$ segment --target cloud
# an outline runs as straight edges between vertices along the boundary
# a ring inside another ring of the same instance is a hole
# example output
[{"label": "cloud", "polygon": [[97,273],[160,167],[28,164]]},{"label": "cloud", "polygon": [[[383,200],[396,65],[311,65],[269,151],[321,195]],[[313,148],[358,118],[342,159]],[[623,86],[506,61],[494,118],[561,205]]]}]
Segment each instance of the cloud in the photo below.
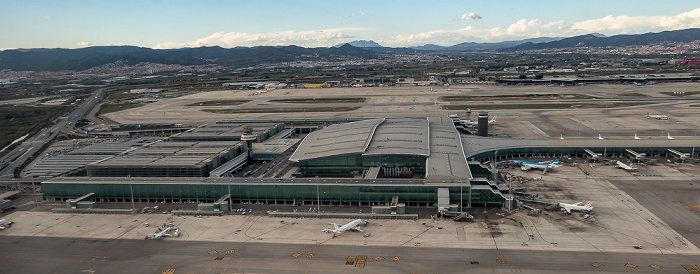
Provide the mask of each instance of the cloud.
[{"label": "cloud", "polygon": [[86,47],[94,45],[92,43],[84,42],[80,42],[76,44],[78,45],[76,46],[82,47]]},{"label": "cloud", "polygon": [[[629,34],[635,34],[692,28],[700,28],[700,7],[693,10],[670,16],[640,16],[610,15],[600,18],[571,23],[563,21],[541,21],[537,19],[520,19],[505,27],[483,28],[478,28],[470,26],[461,29],[451,30],[438,30],[394,36],[387,39],[375,39],[378,43],[388,46],[405,46],[431,44],[451,45],[464,42],[492,42],[541,37],[565,37],[595,33],[601,33],[606,35]],[[462,18],[469,17],[471,13],[467,13]]]},{"label": "cloud", "polygon": [[478,20],[483,18],[479,15],[473,12],[463,14],[460,18],[460,20]]},{"label": "cloud", "polygon": [[324,47],[334,45],[356,37],[350,33],[362,30],[362,28],[339,28],[337,29],[314,30],[308,31],[288,31],[265,33],[225,32],[218,32],[192,42],[168,42],[160,43],[154,46],[155,49],[162,49],[191,47],[214,46],[228,47],[245,46],[267,46],[290,45],[295,45],[307,47]]},{"label": "cloud", "polygon": [[603,18],[589,20],[578,22],[573,24],[572,28],[584,32],[603,32],[624,33],[628,34],[637,33],[662,31],[667,30],[674,30],[700,27],[700,8],[691,11],[672,16],[640,16],[636,17],[628,16],[617,16],[609,15]]},{"label": "cloud", "polygon": [[344,17],[348,18],[358,16],[363,16],[366,14],[362,13],[353,13]]},{"label": "cloud", "polygon": [[41,18],[41,19],[45,20],[49,20],[52,18],[48,16],[44,16],[42,17]]}]

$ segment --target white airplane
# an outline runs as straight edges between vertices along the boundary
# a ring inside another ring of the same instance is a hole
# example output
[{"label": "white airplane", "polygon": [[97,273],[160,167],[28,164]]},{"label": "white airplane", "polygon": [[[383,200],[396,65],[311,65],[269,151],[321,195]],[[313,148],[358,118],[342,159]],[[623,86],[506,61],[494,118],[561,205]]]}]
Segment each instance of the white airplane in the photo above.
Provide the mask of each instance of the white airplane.
[{"label": "white airplane", "polygon": [[0,222],[0,230],[5,230],[3,229],[8,228],[15,222],[9,221],[8,221],[5,219],[1,219]]},{"label": "white airplane", "polygon": [[592,205],[592,201],[589,201],[586,205],[582,205],[581,206],[582,202],[574,203],[576,204],[559,203],[558,205],[560,209],[568,214],[571,214],[571,211],[588,211],[588,212],[592,211],[593,207]]},{"label": "white airplane", "polygon": [[527,171],[534,168],[535,169],[543,169],[545,173],[549,168],[556,168],[560,166],[559,164],[560,160],[561,159],[555,159],[554,161],[534,162],[530,162],[518,160],[513,160],[514,163],[518,163],[520,164],[523,171]]},{"label": "white airplane", "polygon": [[637,136],[636,132],[635,131],[634,139],[637,140],[641,139],[641,138]]},{"label": "white airplane", "polygon": [[652,118],[660,120],[668,120],[669,118],[668,116],[664,115],[651,115],[649,111],[647,117],[648,119],[651,118]]},{"label": "white airplane", "polygon": [[630,171],[637,171],[638,169],[633,167],[630,165],[625,164],[620,161],[616,161],[616,167]]},{"label": "white airplane", "polygon": [[603,140],[604,139],[599,132],[599,136],[598,139]]},{"label": "white airplane", "polygon": [[363,231],[359,226],[364,223],[366,224],[367,223],[360,219],[357,219],[349,223],[339,226],[339,224],[335,223],[331,223],[334,227],[334,229],[326,228],[322,230],[323,232],[330,233],[339,234],[349,230],[353,230],[361,232],[363,232]]},{"label": "white airplane", "polygon": [[676,139],[674,137],[670,136],[670,134],[669,132],[667,138],[671,140]]},{"label": "white airplane", "polygon": [[[468,125],[478,125],[478,120],[476,121],[464,121],[462,122]],[[488,123],[489,125],[496,122],[496,117],[498,116],[494,116],[491,120],[488,120]]]},{"label": "white airplane", "polygon": [[170,237],[174,236],[175,237],[179,237],[179,229],[176,228],[174,234],[168,234],[169,231],[173,229],[173,227],[168,227],[164,229],[164,230],[154,234],[150,234],[145,238],[148,239],[158,239],[162,237]]}]

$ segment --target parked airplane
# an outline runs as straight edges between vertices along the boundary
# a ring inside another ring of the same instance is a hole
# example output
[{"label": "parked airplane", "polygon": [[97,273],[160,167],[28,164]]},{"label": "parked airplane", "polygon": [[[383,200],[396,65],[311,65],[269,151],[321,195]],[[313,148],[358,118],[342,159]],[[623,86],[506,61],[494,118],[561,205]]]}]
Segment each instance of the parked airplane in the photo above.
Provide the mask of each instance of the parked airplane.
[{"label": "parked airplane", "polygon": [[604,139],[599,132],[599,136],[598,139],[603,140]]},{"label": "parked airplane", "polygon": [[554,161],[534,162],[530,162],[518,160],[513,160],[514,163],[518,163],[521,165],[521,169],[525,171],[527,171],[534,168],[535,169],[543,169],[545,173],[549,168],[556,168],[560,166],[560,164],[559,166],[560,159],[555,159]]},{"label": "parked airplane", "polygon": [[334,229],[326,228],[322,230],[323,232],[330,233],[339,234],[344,232],[348,230],[353,230],[361,232],[363,232],[363,230],[359,227],[361,224],[365,224],[367,223],[360,219],[357,219],[349,223],[339,226],[339,224],[335,223],[331,223],[334,227]]},{"label": "parked airplane", "polygon": [[638,169],[633,167],[630,165],[625,164],[620,161],[617,161],[616,163],[616,167],[630,171],[637,171]]},{"label": "parked airplane", "polygon": [[175,233],[173,234],[168,234],[169,231],[173,229],[173,227],[168,227],[163,230],[157,233],[153,234],[149,234],[146,238],[147,239],[158,239],[162,237],[170,237],[174,236],[175,237],[179,237],[179,229],[175,228]]},{"label": "parked airplane", "polygon": [[668,120],[669,118],[668,116],[664,115],[652,115],[651,116],[650,111],[647,116],[647,118],[652,118],[662,120]]},{"label": "parked airplane", "polygon": [[637,140],[641,139],[641,138],[637,136],[636,132],[635,131],[634,139]]},{"label": "parked airplane", "polygon": [[[478,121],[464,121],[462,122],[468,125],[478,125]],[[488,123],[489,125],[496,122],[496,117],[498,116],[494,116],[491,120],[488,120]]]},{"label": "parked airplane", "polygon": [[8,221],[5,219],[1,219],[0,222],[0,230],[4,230],[5,228],[9,228],[15,222],[9,221]]},{"label": "parked airplane", "polygon": [[593,207],[592,205],[592,201],[589,201],[586,205],[582,205],[581,206],[582,202],[574,203],[576,204],[559,203],[558,206],[560,209],[568,214],[571,214],[571,211],[588,211],[588,212],[592,211]]},{"label": "parked airplane", "polygon": [[669,132],[667,138],[671,140],[676,139],[674,137],[670,136],[670,134]]}]

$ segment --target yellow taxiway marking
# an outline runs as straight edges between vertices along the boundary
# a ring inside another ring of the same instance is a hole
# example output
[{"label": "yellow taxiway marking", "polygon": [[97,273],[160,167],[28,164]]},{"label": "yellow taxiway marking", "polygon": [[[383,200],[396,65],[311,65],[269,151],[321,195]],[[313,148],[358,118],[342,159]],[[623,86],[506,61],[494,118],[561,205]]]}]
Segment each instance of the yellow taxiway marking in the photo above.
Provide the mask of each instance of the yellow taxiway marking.
[{"label": "yellow taxiway marking", "polygon": [[163,272],[161,273],[164,274],[173,274],[175,271],[175,269],[170,268],[172,269],[167,269]]},{"label": "yellow taxiway marking", "polygon": [[234,254],[235,252],[235,250],[231,249],[232,250],[228,250],[224,253],[229,254]]},{"label": "yellow taxiway marking", "polygon": [[307,254],[306,257],[309,258],[313,258],[317,256],[313,253],[309,253],[311,254]]},{"label": "yellow taxiway marking", "polygon": [[662,268],[661,266],[656,264],[653,264],[649,266],[650,268],[657,269],[657,270]]},{"label": "yellow taxiway marking", "polygon": [[634,268],[633,269],[637,267],[637,265],[629,263],[626,263],[625,266],[630,268]]},{"label": "yellow taxiway marking", "polygon": [[396,256],[389,258],[394,261],[398,261],[401,260],[401,257]]},{"label": "yellow taxiway marking", "polygon": [[505,259],[498,259],[495,261],[499,264],[506,264],[507,262],[507,260]]},{"label": "yellow taxiway marking", "polygon": [[374,260],[379,261],[383,260],[384,258],[380,256],[377,256],[373,258]]},{"label": "yellow taxiway marking", "polygon": [[691,206],[697,209],[700,209],[700,205],[698,204],[694,204]]},{"label": "yellow taxiway marking", "polygon": [[297,258],[301,256],[303,254],[297,253],[295,253],[290,256]]},{"label": "yellow taxiway marking", "polygon": [[356,260],[356,256],[348,256],[346,260],[346,265],[354,265]]},{"label": "yellow taxiway marking", "polygon": [[591,264],[592,266],[598,268],[603,266],[604,265],[597,262],[595,262]]},{"label": "yellow taxiway marking", "polygon": [[681,266],[689,272],[689,273],[694,274],[700,274],[700,271],[696,270],[692,265],[683,265]]},{"label": "yellow taxiway marking", "polygon": [[218,253],[218,251],[216,250],[212,250],[206,253],[209,253],[207,254],[213,255]]}]

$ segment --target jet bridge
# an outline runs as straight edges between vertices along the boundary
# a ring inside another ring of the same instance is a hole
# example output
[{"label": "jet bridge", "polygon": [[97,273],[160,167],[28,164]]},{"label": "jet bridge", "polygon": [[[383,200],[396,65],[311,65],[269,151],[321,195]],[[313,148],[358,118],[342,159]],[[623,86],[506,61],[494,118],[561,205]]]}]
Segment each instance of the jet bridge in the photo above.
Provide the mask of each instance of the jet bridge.
[{"label": "jet bridge", "polygon": [[683,153],[673,149],[668,149],[669,155],[670,155],[674,158],[678,159],[682,161],[690,158],[690,154],[688,153]]},{"label": "jet bridge", "polygon": [[639,153],[633,150],[629,149],[625,149],[625,151],[626,155],[632,159],[639,161],[641,161],[645,160],[646,156],[647,155],[643,153]]},{"label": "jet bridge", "polygon": [[588,149],[584,149],[584,151],[587,157],[591,160],[595,162],[596,161],[600,160],[602,156],[602,154],[598,153],[596,153]]},{"label": "jet bridge", "polygon": [[94,208],[95,206],[95,202],[93,201],[85,201],[83,200],[93,199],[95,195],[95,193],[89,193],[87,194],[75,199],[70,199],[66,201],[66,204],[67,208],[73,208],[71,209],[82,208]]}]

